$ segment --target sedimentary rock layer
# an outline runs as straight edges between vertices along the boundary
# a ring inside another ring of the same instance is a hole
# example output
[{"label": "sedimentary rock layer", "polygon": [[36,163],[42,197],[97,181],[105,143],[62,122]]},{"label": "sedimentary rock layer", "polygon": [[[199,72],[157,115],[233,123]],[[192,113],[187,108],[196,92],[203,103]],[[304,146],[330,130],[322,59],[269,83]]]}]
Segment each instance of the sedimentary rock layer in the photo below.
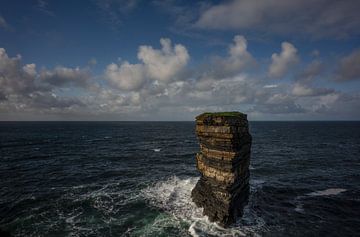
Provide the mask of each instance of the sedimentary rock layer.
[{"label": "sedimentary rock layer", "polygon": [[199,115],[196,119],[196,131],[200,144],[200,151],[196,156],[197,168],[202,175],[192,192],[193,201],[200,207],[204,207],[204,214],[208,216],[211,221],[218,222],[221,226],[226,226],[234,222],[237,216],[241,216],[243,212],[243,208],[247,203],[249,192],[249,178],[250,174],[249,170],[251,141],[251,136],[249,132],[247,119],[246,115],[238,112],[227,112],[223,113],[207,113]]}]

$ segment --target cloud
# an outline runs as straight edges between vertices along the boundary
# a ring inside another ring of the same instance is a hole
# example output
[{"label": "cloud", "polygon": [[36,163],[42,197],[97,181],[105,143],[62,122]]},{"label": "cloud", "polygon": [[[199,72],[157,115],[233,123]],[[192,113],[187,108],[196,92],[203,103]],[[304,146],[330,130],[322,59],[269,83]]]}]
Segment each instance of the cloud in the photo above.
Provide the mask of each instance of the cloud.
[{"label": "cloud", "polygon": [[172,46],[170,39],[164,38],[160,39],[161,49],[154,49],[153,47],[144,45],[139,47],[138,53],[137,57],[142,62],[138,64],[131,64],[126,61],[118,65],[113,63],[107,66],[105,73],[106,79],[107,77],[111,84],[122,90],[128,91],[140,89],[148,79],[158,80],[164,83],[167,83],[176,77],[186,65],[190,57],[187,50],[183,45],[179,44]]},{"label": "cloud", "polygon": [[45,69],[40,72],[40,78],[42,81],[54,86],[61,87],[66,87],[70,86],[83,87],[87,86],[89,81],[92,78],[88,69],[82,69],[78,67],[74,68],[69,68],[61,66],[58,66],[51,70],[47,70]]},{"label": "cloud", "polygon": [[270,84],[268,85],[264,85],[263,88],[276,88],[279,86],[275,84]]},{"label": "cloud", "polygon": [[270,77],[277,78],[283,77],[289,70],[290,68],[299,62],[299,59],[297,55],[297,50],[292,44],[287,42],[284,42],[281,44],[282,50],[280,54],[274,53],[271,57],[272,61],[269,67],[268,74]]},{"label": "cloud", "polygon": [[[172,44],[169,39],[160,39],[161,47],[141,46],[137,49],[138,63],[131,63],[125,60],[107,65],[101,75],[94,75],[89,66],[81,67],[71,67],[57,66],[53,68],[38,69],[35,63],[23,63],[20,55],[9,57],[4,49],[0,49],[0,119],[8,118],[12,114],[12,118],[65,119],[167,120],[192,119],[196,114],[207,111],[239,110],[249,114],[249,118],[270,119],[328,118],[336,109],[345,113],[338,118],[346,118],[360,115],[352,110],[348,104],[354,107],[358,105],[359,95],[342,92],[329,88],[316,87],[322,79],[324,65],[319,57],[307,64],[299,64],[304,68],[294,75],[294,80],[284,80],[280,83],[269,84],[266,70],[246,72],[257,62],[248,50],[246,38],[237,34],[227,48],[229,53],[221,58],[220,56],[204,61],[205,66],[185,68],[190,58],[187,48],[180,44]],[[275,67],[276,76],[283,76],[299,60],[295,47],[285,41],[282,45],[282,51],[273,55],[270,67]]]},{"label": "cloud", "polygon": [[298,97],[309,97],[322,96],[330,94],[335,93],[335,90],[330,88],[318,88],[313,86],[313,85],[318,77],[320,77],[321,73],[324,71],[323,64],[320,60],[316,59],[315,59],[308,64],[296,77],[295,83],[293,85],[291,93],[295,96]]},{"label": "cloud", "polygon": [[338,70],[337,68],[337,73],[336,80],[341,81],[347,81],[360,79],[360,49],[356,49],[350,54],[344,57],[340,60]]},{"label": "cloud", "polygon": [[142,61],[144,65],[146,70],[146,74],[151,78],[157,80],[163,81],[167,81],[173,78],[187,63],[190,57],[186,48],[182,44],[177,44],[172,48],[170,39],[164,38],[160,39],[161,48],[160,50],[154,49],[150,46],[139,46],[138,59]]},{"label": "cloud", "polygon": [[301,105],[295,102],[294,98],[286,94],[278,93],[271,95],[268,99],[263,102],[254,104],[253,108],[249,111],[252,112],[267,114],[292,114],[305,113],[306,111]]},{"label": "cloud", "polygon": [[318,97],[314,100],[310,100],[311,106],[309,106],[312,112],[308,115],[321,118],[319,119],[335,120],[333,119],[348,120],[354,120],[360,116],[359,110],[354,109],[360,107],[360,96],[359,92],[353,93],[334,92],[330,94]]},{"label": "cloud", "polygon": [[18,94],[31,92],[35,90],[41,89],[34,83],[35,79],[34,71],[36,66],[33,64],[29,64],[21,67],[21,55],[17,55],[16,57],[10,58],[7,54],[4,48],[0,48],[0,90],[2,94],[7,96],[8,94],[13,93]]},{"label": "cloud", "polygon": [[297,81],[305,84],[312,83],[316,77],[320,75],[323,71],[323,64],[321,61],[317,60],[313,60],[309,65],[307,65],[305,69],[298,75],[297,76]]},{"label": "cloud", "polygon": [[228,58],[223,58],[217,57],[213,63],[217,65],[218,71],[221,71],[220,75],[229,75],[238,73],[246,69],[253,68],[256,64],[256,62],[252,55],[247,51],[247,41],[244,36],[236,35],[233,39],[233,44],[230,45],[228,49]]},{"label": "cloud", "polygon": [[29,94],[28,103],[28,107],[33,108],[48,109],[52,110],[57,109],[67,109],[71,108],[84,106],[84,104],[77,98],[58,97],[55,93],[49,92],[44,92],[38,91]]},{"label": "cloud", "polygon": [[293,86],[292,94],[299,97],[312,96],[316,96],[327,95],[335,92],[335,90],[334,89],[324,88],[313,88],[309,86],[300,84],[301,83],[295,83],[294,88]]},{"label": "cloud", "polygon": [[[78,98],[69,98],[57,96],[52,87],[44,84],[42,80],[39,80],[40,76],[36,69],[36,65],[32,63],[23,65],[21,61],[22,57],[18,55],[15,57],[9,57],[4,48],[0,48],[0,107],[0,112],[26,112],[37,113],[40,111],[53,111],[64,112],[71,108],[75,108],[72,106],[82,106],[82,104]],[[59,71],[56,69],[53,71]],[[64,71],[67,72],[72,72],[70,71]],[[49,72],[54,72],[52,71],[46,71]]]},{"label": "cloud", "polygon": [[12,29],[11,28],[3,17],[0,15],[0,28],[2,28],[6,30]]},{"label": "cloud", "polygon": [[247,0],[233,0],[222,2],[217,5],[212,6],[202,12],[195,24],[196,27],[205,29],[228,30],[256,30],[267,33],[276,34],[289,35],[294,33],[315,38],[333,37],[340,38],[348,37],[351,35],[358,35],[360,32],[360,17],[358,13],[360,9],[360,3],[356,0],[345,1],[329,0],[295,0],[291,1],[283,0],[263,0],[259,1]]},{"label": "cloud", "polygon": [[143,84],[145,81],[145,74],[144,65],[140,64],[131,64],[127,62],[123,62],[120,66],[116,64],[112,63],[113,64],[108,65],[105,71],[105,76],[109,79],[110,83],[120,89],[127,91],[136,90],[140,88]]}]

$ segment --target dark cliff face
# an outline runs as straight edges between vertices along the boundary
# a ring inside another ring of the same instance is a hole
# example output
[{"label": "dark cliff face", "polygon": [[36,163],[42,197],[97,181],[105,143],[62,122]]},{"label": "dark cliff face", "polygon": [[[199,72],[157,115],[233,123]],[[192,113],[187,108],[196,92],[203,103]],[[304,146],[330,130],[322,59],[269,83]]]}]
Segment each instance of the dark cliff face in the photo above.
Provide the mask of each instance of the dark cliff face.
[{"label": "dark cliff face", "polygon": [[235,222],[237,217],[242,215],[243,209],[247,202],[249,194],[249,166],[250,160],[251,138],[248,127],[247,115],[237,112],[224,112],[222,113],[205,113],[196,117],[196,131],[200,144],[200,152],[196,155],[197,167],[202,176],[192,191],[192,199],[198,206],[204,208],[204,215],[207,215],[211,221],[216,222],[223,226],[227,226]]}]

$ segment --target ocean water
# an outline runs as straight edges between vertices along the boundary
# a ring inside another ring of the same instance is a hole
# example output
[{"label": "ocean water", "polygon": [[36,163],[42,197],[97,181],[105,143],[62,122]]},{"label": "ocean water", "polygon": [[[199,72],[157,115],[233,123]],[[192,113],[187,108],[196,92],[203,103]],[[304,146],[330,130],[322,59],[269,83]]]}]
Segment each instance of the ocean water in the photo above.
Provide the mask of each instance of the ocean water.
[{"label": "ocean water", "polygon": [[243,217],[230,228],[224,229],[208,221],[191,201],[190,192],[200,176],[195,167],[195,154],[199,149],[194,130],[194,122],[0,122],[0,229],[8,231],[14,236],[360,236],[360,122],[250,122],[250,128],[253,139],[251,166],[251,196]]}]

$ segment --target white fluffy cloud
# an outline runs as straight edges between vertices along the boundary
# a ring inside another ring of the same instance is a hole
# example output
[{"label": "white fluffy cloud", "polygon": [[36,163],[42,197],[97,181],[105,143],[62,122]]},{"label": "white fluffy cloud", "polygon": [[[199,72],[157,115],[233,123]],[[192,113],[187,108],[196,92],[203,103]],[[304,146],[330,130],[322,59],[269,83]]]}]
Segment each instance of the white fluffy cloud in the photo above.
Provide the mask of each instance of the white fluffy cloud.
[{"label": "white fluffy cloud", "polygon": [[177,44],[172,48],[170,39],[163,38],[159,40],[162,47],[160,50],[154,49],[150,46],[140,46],[138,54],[138,59],[142,61],[145,67],[147,76],[151,78],[156,80],[167,81],[173,78],[187,63],[189,59],[189,55],[187,50],[182,44]]},{"label": "white fluffy cloud", "polygon": [[127,62],[123,62],[119,67],[118,65],[113,63],[107,66],[106,70],[105,71],[105,75],[113,85],[114,85],[118,88],[127,91],[136,90],[140,88],[143,84],[145,79],[145,74],[144,65],[140,64],[131,64]]},{"label": "white fluffy cloud", "polygon": [[271,77],[275,78],[279,78],[283,76],[288,72],[291,67],[297,63],[298,63],[299,59],[297,55],[297,50],[292,44],[287,42],[284,42],[281,44],[282,50],[280,54],[274,53],[271,57],[272,61],[269,67],[268,74]]},{"label": "white fluffy cloud", "polygon": [[164,38],[160,39],[161,49],[155,49],[150,46],[139,46],[138,59],[142,62],[138,64],[131,64],[125,61],[119,65],[112,63],[106,67],[105,74],[109,81],[119,89],[128,91],[140,89],[148,79],[158,80],[166,83],[175,78],[180,71],[185,67],[190,57],[186,48],[180,44],[176,44],[173,48],[170,39]]}]

